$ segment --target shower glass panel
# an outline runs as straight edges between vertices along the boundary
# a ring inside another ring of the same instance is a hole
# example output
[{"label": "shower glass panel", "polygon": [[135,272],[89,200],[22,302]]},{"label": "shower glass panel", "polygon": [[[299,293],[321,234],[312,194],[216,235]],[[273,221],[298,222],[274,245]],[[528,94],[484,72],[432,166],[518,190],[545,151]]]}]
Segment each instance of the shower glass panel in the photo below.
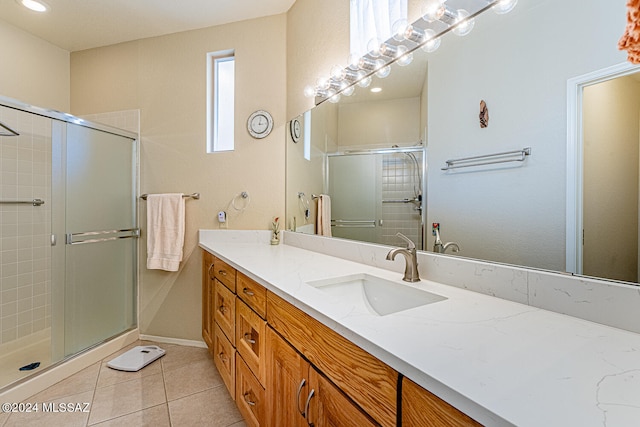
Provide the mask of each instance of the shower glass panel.
[{"label": "shower glass panel", "polygon": [[410,238],[420,250],[424,248],[423,198],[425,158],[423,148],[388,149],[331,154],[328,158],[328,178],[327,189],[332,201],[332,236],[381,244],[396,245],[400,243],[396,235],[398,231]]},{"label": "shower glass panel", "polygon": [[136,327],[137,265],[137,210],[138,142],[134,133],[80,120],[68,114],[42,109],[0,96],[0,122],[20,135],[1,133],[0,138],[0,391],[4,390],[87,349]]},{"label": "shower glass panel", "polygon": [[135,188],[136,145],[134,140],[121,136],[72,124],[67,124],[66,167],[66,271],[64,308],[65,357],[111,337],[134,326],[136,293],[135,282],[136,237]]}]

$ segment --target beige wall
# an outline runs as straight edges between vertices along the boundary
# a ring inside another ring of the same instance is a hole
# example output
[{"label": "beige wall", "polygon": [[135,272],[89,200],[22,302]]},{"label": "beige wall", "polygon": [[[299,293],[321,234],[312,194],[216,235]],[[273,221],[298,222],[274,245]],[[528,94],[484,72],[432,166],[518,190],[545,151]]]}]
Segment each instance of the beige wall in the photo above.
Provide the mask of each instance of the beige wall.
[{"label": "beige wall", "polygon": [[639,175],[640,83],[632,77],[623,77],[584,88],[583,96],[584,152],[584,227],[583,270],[584,274],[634,282],[638,282],[638,221]]},{"label": "beige wall", "polygon": [[63,111],[69,111],[70,107],[69,96],[70,81],[69,60],[69,52],[31,35],[0,20],[0,57],[2,61],[0,68],[0,95],[18,100],[35,106]]},{"label": "beige wall", "polygon": [[[187,224],[183,263],[179,272],[171,273],[146,269],[146,213],[144,201],[140,207],[142,232],[140,266],[140,331],[145,334],[200,340],[201,257],[197,242],[198,228],[217,228],[216,213],[221,209],[229,212],[229,229],[267,229],[273,216],[284,216],[284,198],[286,58],[286,15],[274,16],[72,53],[71,58],[71,113],[78,115],[121,110],[140,109],[141,131],[141,193],[201,192],[201,200],[187,200]],[[235,48],[236,62],[235,151],[206,155],[206,53]],[[246,118],[258,108],[271,111],[275,123],[272,135],[262,140],[255,140],[246,133]],[[243,213],[228,207],[232,198],[244,190],[250,194],[250,205]]]},{"label": "beige wall", "polygon": [[338,143],[340,147],[351,147],[364,146],[368,148],[376,146],[388,148],[395,144],[403,146],[415,144],[420,138],[420,97],[413,98],[393,99],[376,102],[348,103],[339,106],[339,124]]},{"label": "beige wall", "polygon": [[304,97],[303,92],[306,85],[314,85],[317,78],[329,76],[331,69],[334,65],[346,65],[349,54],[349,1],[341,0],[297,0],[287,14],[287,119],[290,119],[315,106],[313,99]]}]

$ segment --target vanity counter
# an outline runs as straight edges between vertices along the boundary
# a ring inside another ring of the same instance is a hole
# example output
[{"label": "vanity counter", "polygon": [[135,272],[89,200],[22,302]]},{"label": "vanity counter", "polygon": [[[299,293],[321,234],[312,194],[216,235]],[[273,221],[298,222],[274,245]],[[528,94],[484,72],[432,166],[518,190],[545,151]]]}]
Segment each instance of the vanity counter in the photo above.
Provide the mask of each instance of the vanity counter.
[{"label": "vanity counter", "polygon": [[443,301],[384,316],[355,312],[352,305],[311,286],[307,282],[361,273],[401,282],[402,274],[283,244],[273,246],[268,243],[268,232],[244,232],[236,233],[202,230],[200,234],[200,246],[378,358],[407,377],[485,425],[552,426],[620,426],[637,425],[640,419],[640,335],[560,314],[425,280],[418,283],[417,287],[448,298]]}]

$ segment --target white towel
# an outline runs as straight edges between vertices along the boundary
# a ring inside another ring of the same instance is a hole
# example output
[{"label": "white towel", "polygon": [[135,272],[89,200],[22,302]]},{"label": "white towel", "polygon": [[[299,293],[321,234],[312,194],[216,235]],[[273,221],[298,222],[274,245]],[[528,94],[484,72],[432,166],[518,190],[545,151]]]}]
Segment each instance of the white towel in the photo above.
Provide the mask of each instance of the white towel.
[{"label": "white towel", "polygon": [[317,212],[317,234],[323,236],[331,236],[331,201],[329,195],[322,194],[318,197]]},{"label": "white towel", "polygon": [[182,261],[185,229],[185,201],[182,193],[178,194],[150,194],[147,198],[147,269],[160,269],[168,271],[178,271],[180,262]]}]

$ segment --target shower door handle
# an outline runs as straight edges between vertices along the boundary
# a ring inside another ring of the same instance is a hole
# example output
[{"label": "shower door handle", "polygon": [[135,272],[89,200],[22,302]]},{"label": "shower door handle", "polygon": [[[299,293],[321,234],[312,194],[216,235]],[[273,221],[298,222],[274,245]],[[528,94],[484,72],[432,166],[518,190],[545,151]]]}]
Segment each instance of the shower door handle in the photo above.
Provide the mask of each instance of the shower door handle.
[{"label": "shower door handle", "polygon": [[119,240],[119,239],[136,238],[140,237],[140,228],[133,228],[131,229],[111,230],[97,231],[78,233],[70,233],[66,234],[66,245],[74,245],[92,243],[96,243]]}]

